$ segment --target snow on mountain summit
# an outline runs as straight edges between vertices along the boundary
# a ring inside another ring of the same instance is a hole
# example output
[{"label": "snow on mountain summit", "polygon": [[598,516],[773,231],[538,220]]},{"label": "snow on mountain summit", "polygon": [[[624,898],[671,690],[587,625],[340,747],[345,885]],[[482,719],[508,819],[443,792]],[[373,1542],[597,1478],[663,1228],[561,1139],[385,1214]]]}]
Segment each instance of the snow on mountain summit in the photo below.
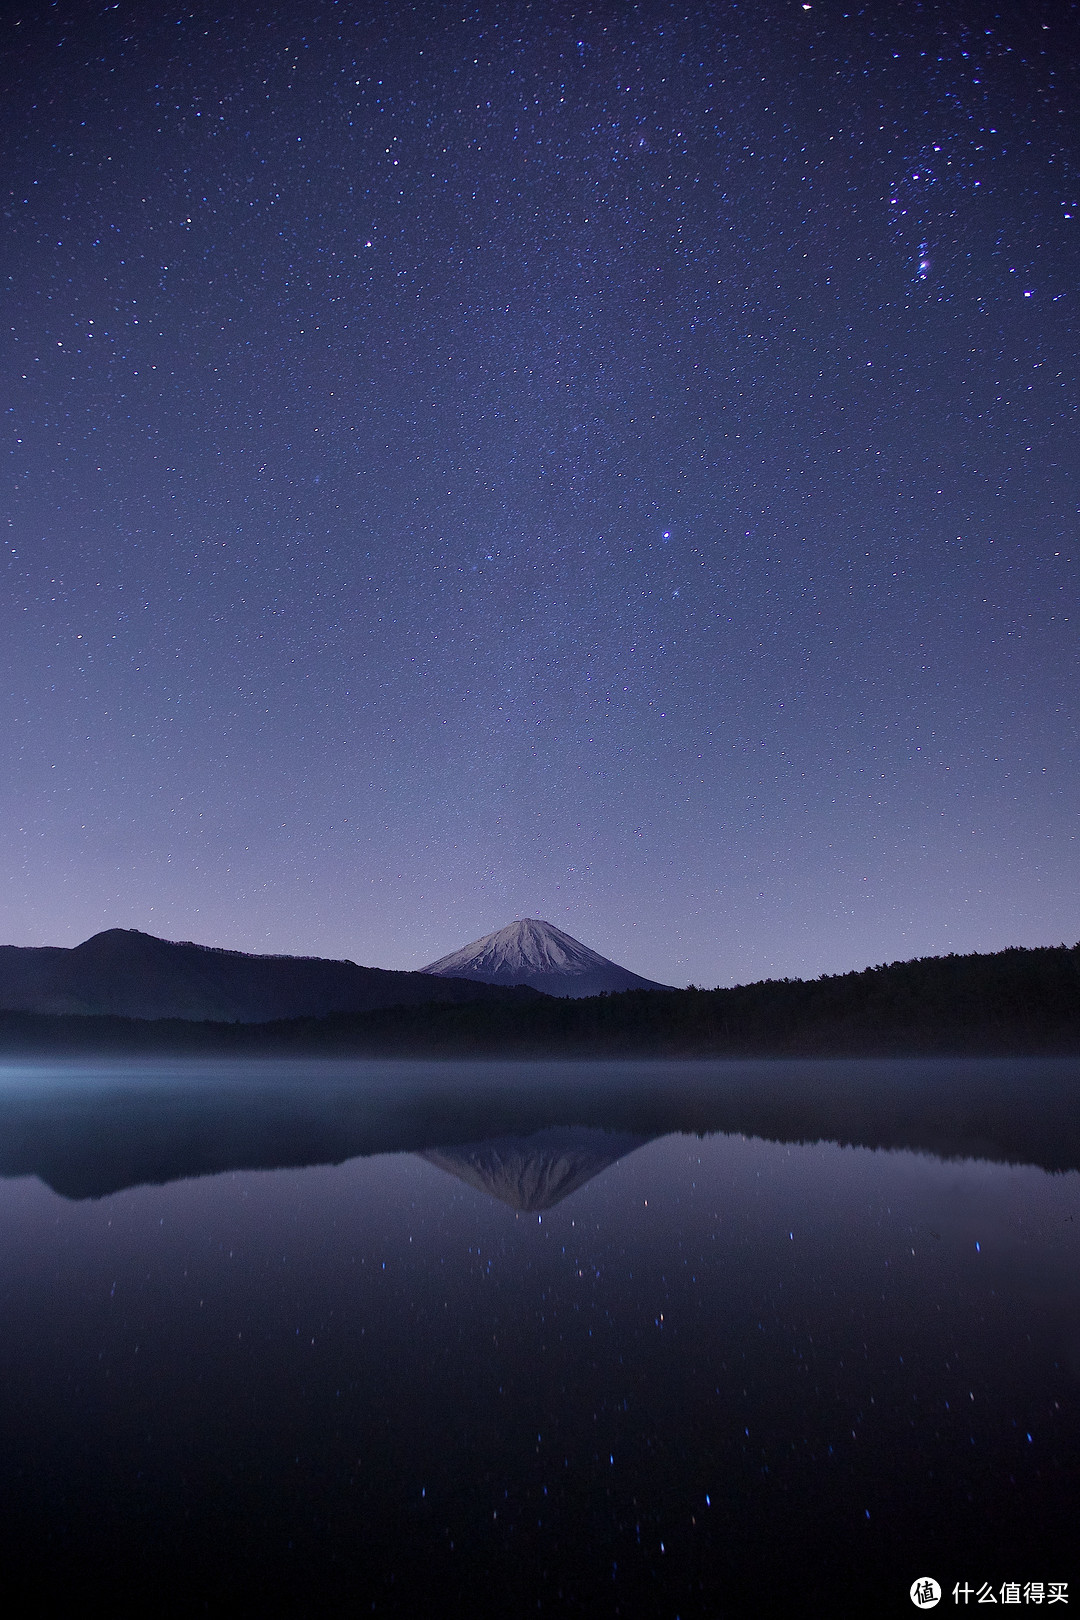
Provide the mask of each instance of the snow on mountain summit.
[{"label": "snow on mountain summit", "polygon": [[635,975],[542,919],[522,918],[428,965],[422,971],[445,977],[471,978],[494,984],[515,985],[524,984],[556,996],[579,997],[614,991],[669,988]]}]

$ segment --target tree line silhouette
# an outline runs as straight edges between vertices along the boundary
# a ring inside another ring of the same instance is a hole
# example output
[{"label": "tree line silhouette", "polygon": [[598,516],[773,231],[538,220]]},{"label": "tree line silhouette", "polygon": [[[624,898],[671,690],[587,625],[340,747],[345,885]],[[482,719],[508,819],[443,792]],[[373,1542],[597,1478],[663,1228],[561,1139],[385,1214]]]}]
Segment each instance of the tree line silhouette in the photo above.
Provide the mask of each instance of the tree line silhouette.
[{"label": "tree line silhouette", "polygon": [[97,1051],[299,1055],[703,1057],[1080,1054],[1080,945],[1056,947],[1012,948],[995,953],[920,958],[812,980],[769,980],[729,988],[623,992],[582,999],[538,997],[397,1006],[362,1013],[230,1024],[70,1015],[0,1014],[0,1049],[7,1051]]}]

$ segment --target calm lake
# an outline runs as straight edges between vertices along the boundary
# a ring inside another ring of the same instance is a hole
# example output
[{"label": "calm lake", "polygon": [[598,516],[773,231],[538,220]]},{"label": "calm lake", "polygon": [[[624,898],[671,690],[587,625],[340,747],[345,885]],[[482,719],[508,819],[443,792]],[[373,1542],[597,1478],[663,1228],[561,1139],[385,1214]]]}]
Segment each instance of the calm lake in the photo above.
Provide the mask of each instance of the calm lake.
[{"label": "calm lake", "polygon": [[945,1589],[941,1611],[974,1606],[986,1582],[998,1603],[1068,1582],[1069,1603],[1080,1603],[1076,1524],[1080,1486],[1080,1062],[991,1063],[6,1065],[0,1068],[0,1559],[10,1613],[390,1615],[581,1615],[912,1614],[911,1582],[930,1575]]}]

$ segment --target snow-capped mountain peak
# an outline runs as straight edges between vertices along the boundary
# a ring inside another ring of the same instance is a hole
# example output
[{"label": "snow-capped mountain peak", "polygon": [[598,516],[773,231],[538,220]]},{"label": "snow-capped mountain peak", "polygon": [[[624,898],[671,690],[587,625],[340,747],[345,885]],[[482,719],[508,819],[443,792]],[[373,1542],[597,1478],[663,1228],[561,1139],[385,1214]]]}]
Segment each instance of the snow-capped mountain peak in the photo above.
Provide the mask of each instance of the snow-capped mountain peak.
[{"label": "snow-capped mountain peak", "polygon": [[667,988],[624,969],[545,920],[524,917],[437,960],[422,970],[439,976],[472,978],[495,984],[526,984],[556,996],[582,997],[608,991]]}]

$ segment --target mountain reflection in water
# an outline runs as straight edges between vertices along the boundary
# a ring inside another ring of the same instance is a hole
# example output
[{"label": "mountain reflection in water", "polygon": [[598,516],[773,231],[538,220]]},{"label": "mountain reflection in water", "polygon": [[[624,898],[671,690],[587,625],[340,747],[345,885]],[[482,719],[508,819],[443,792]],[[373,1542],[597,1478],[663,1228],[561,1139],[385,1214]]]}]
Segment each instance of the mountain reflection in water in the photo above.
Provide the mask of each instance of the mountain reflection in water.
[{"label": "mountain reflection in water", "polygon": [[[791,1143],[830,1141],[845,1145],[923,1151],[939,1157],[1026,1163],[1057,1171],[1080,1168],[1080,1061],[1072,1059],[939,1060],[576,1062],[247,1061],[0,1065],[0,1177],[33,1174],[67,1198],[100,1197],[126,1188],[236,1170],[305,1167],[386,1153],[425,1152],[454,1173],[505,1198],[482,1170],[474,1144],[568,1130],[588,1130],[607,1164],[642,1141],[670,1134],[735,1134]],[[547,1177],[551,1189],[573,1177],[570,1167]]]},{"label": "mountain reflection in water", "polygon": [[589,1128],[552,1128],[524,1137],[507,1136],[458,1146],[424,1150],[421,1158],[522,1213],[549,1210],[633,1150],[643,1145],[646,1138]]},{"label": "mountain reflection in water", "polygon": [[0,1068],[0,1560],[9,1614],[360,1616],[470,1620],[478,1613],[716,1620],[717,1615],[906,1616],[917,1576],[978,1589],[1075,1580],[1076,1459],[1080,1452],[1080,1175],[1044,1173],[1077,1164],[1079,1064],[266,1064]]}]

